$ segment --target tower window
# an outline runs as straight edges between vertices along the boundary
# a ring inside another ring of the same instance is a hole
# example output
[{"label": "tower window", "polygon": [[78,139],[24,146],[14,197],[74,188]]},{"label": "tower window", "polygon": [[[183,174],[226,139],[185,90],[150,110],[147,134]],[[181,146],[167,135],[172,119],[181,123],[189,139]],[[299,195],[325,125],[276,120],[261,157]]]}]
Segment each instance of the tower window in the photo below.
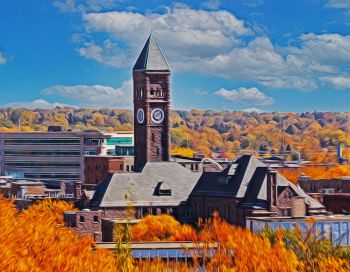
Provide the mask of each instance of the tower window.
[{"label": "tower window", "polygon": [[94,222],[97,223],[99,222],[98,216],[94,216],[93,219]]},{"label": "tower window", "polygon": [[160,154],[158,146],[156,150],[157,154],[158,156]]},{"label": "tower window", "polygon": [[151,90],[150,93],[151,96],[155,95],[154,94],[154,90]]},{"label": "tower window", "polygon": [[154,133],[151,134],[152,141],[155,141]]},{"label": "tower window", "polygon": [[85,220],[84,216],[80,216],[79,220],[80,222],[84,222]]}]

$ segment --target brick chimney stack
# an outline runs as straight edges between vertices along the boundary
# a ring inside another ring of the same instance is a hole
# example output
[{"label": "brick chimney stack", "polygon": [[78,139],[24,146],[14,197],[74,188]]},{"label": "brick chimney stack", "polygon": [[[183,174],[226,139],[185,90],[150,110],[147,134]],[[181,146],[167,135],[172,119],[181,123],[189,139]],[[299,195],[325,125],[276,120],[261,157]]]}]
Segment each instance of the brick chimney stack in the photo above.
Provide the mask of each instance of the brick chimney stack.
[{"label": "brick chimney stack", "polygon": [[269,210],[272,211],[277,208],[277,200],[278,196],[277,183],[277,173],[275,170],[269,169],[267,171],[267,199],[269,207]]},{"label": "brick chimney stack", "polygon": [[82,194],[82,182],[78,181],[76,183],[75,181],[74,188],[74,196],[76,201],[79,200],[81,200]]}]

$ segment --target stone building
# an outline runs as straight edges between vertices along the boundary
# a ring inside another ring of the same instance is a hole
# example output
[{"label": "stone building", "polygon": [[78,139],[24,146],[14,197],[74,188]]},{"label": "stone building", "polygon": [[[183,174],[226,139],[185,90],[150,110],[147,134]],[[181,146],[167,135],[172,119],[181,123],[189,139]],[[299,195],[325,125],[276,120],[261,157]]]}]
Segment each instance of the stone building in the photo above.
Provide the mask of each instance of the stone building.
[{"label": "stone building", "polygon": [[[115,222],[125,222],[131,218],[135,222],[148,214],[154,214],[167,213],[172,215],[182,222],[196,222],[199,217],[206,218],[210,217],[214,211],[218,211],[223,218],[233,224],[245,226],[246,216],[274,216],[291,214],[292,201],[295,197],[305,205],[305,214],[318,214],[324,212],[324,207],[318,202],[307,195],[299,188],[292,184],[277,173],[269,170],[265,165],[254,157],[249,155],[243,156],[234,161],[229,161],[223,166],[214,161],[170,161],[169,154],[170,141],[169,136],[170,70],[168,65],[152,33],[148,39],[133,69],[134,89],[135,172],[116,173],[110,176],[98,185],[89,204],[89,208],[78,212],[65,214],[66,225],[73,226],[80,234],[92,233],[98,241],[111,241]],[[207,167],[210,171],[200,171],[205,163],[213,164],[213,168]]]}]

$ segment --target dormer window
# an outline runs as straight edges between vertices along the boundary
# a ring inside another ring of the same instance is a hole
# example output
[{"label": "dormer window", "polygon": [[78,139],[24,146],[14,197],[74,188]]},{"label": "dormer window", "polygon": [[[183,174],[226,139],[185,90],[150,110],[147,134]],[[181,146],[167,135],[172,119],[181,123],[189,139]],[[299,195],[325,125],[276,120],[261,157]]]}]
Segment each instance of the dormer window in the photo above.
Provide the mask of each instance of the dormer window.
[{"label": "dormer window", "polygon": [[165,182],[161,181],[156,185],[156,187],[154,193],[154,195],[161,196],[170,196],[172,195],[172,191],[171,189]]}]

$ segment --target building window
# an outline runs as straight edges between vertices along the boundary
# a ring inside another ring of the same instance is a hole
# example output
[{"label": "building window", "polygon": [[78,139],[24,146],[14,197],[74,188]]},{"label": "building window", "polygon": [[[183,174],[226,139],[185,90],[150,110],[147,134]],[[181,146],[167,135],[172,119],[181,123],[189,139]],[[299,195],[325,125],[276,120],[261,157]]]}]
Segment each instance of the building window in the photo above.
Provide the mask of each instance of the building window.
[{"label": "building window", "polygon": [[79,222],[83,223],[85,220],[84,216],[80,216],[79,221]]},{"label": "building window", "polygon": [[156,150],[157,156],[159,156],[160,152],[159,153],[159,149],[158,146]]},{"label": "building window", "polygon": [[129,172],[130,168],[129,170],[129,165],[126,166],[126,171]]},{"label": "building window", "polygon": [[97,223],[99,222],[99,220],[98,216],[94,216],[93,219],[94,222]]}]

